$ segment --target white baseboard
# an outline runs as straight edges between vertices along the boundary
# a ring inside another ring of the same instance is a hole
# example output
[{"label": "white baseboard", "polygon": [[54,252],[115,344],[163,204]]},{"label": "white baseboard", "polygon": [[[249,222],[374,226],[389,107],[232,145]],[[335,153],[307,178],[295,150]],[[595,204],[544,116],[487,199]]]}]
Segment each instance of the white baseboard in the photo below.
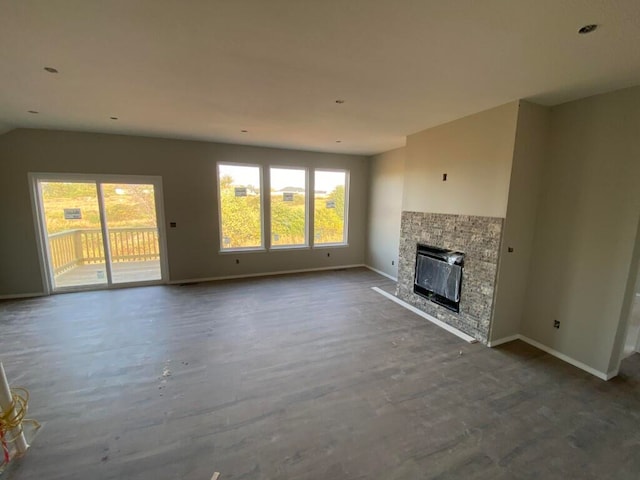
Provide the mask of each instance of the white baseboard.
[{"label": "white baseboard", "polygon": [[547,353],[589,373],[605,381],[610,379],[618,373],[616,372],[607,372],[609,373],[602,372],[590,366],[556,350],[523,335],[519,335],[521,340]]},{"label": "white baseboard", "polygon": [[0,300],[5,300],[18,299],[29,298],[45,296],[46,295],[43,291],[38,293],[32,293],[16,294],[0,295]]},{"label": "white baseboard", "polygon": [[393,295],[377,287],[371,287],[373,290],[418,315],[426,319],[447,331],[470,343],[476,343],[477,341],[475,338],[445,323],[407,303]]},{"label": "white baseboard", "polygon": [[517,334],[505,337],[495,340],[489,341],[488,344],[489,347],[493,347],[507,343],[516,340],[520,339],[522,337],[518,334]]},{"label": "white baseboard", "polygon": [[517,334],[490,342],[488,346],[492,347],[516,340],[521,340],[559,359],[599,378],[606,381],[618,375],[618,371],[616,370],[606,373],[598,370],[586,364],[541,343],[523,335]]},{"label": "white baseboard", "polygon": [[200,283],[206,282],[238,279],[270,276],[310,272],[336,270],[367,267],[363,264],[352,264],[348,265],[340,265],[325,267],[292,270],[258,273],[234,275],[227,276],[211,277],[196,278],[180,280],[172,280],[167,283],[174,285],[177,284]]},{"label": "white baseboard", "polygon": [[395,282],[397,282],[397,277],[394,277],[380,270],[375,268],[368,265],[365,265],[365,267],[374,272],[378,274],[388,278]]},{"label": "white baseboard", "polygon": [[606,379],[607,381],[619,375],[619,369],[614,369],[616,370],[611,371],[606,374]]}]

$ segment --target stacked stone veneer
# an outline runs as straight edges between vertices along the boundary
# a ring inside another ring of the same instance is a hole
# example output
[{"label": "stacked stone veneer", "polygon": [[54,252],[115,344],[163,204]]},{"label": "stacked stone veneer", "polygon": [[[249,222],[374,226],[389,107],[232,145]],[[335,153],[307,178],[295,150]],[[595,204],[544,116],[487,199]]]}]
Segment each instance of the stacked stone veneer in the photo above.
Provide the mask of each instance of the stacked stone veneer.
[{"label": "stacked stone veneer", "polygon": [[[486,344],[488,340],[489,330],[492,317],[494,292],[495,288],[503,222],[503,218],[412,212],[402,211],[397,296],[410,304]],[[413,291],[415,269],[416,247],[418,243],[459,251],[465,254],[460,306],[460,313],[455,313],[420,296]]]}]

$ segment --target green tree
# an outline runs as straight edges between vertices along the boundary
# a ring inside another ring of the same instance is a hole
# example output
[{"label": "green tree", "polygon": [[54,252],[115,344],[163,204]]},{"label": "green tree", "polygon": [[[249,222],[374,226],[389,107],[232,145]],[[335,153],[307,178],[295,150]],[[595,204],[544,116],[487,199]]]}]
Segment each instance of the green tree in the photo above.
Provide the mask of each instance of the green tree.
[{"label": "green tree", "polygon": [[[100,218],[96,185],[91,183],[42,182],[42,197],[48,234],[52,234],[67,230],[91,228],[96,229],[100,228]],[[155,213],[155,201],[153,187],[149,185],[115,184],[104,184],[103,189],[108,225],[112,227],[151,227],[156,226]],[[82,219],[64,219],[64,209],[80,208]]]},{"label": "green tree", "polygon": [[220,195],[221,201],[220,209],[221,208],[223,248],[236,248],[262,246],[261,233],[262,229],[261,224],[261,204],[260,195],[249,194],[246,196],[236,196],[234,187],[228,181],[221,189]]},{"label": "green tree", "polygon": [[271,222],[272,244],[277,245],[297,245],[304,244],[305,240],[305,225],[306,221],[305,208],[305,195],[298,193],[294,193],[292,201],[283,201],[282,195],[271,195]]},{"label": "green tree", "polygon": [[325,197],[316,197],[315,201],[314,218],[314,227],[315,243],[340,243],[344,241],[345,195],[344,186],[339,185]]}]

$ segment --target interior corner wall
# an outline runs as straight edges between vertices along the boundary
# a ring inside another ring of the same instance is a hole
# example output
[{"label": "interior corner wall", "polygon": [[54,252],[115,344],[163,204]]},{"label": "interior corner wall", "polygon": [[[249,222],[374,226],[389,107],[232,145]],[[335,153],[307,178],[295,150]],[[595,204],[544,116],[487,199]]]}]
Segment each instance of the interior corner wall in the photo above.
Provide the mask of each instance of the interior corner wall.
[{"label": "interior corner wall", "polygon": [[[521,328],[524,335],[603,373],[609,373],[613,358],[617,355],[615,343],[621,323],[622,308],[631,266],[640,210],[640,86],[568,103],[552,108],[551,119],[549,160],[543,173],[528,286]],[[555,319],[560,320],[560,329],[552,328]]]},{"label": "interior corner wall", "polygon": [[[510,177],[518,112],[518,101],[510,103],[410,135],[407,139],[402,211],[407,211],[497,217],[504,218],[507,210]],[[447,180],[442,180],[446,172]]]},{"label": "interior corner wall", "polygon": [[549,137],[550,109],[524,101],[520,101],[508,198],[508,202],[500,250],[497,285],[490,339],[495,341],[519,334],[530,266],[542,172],[546,163]]},{"label": "interior corner wall", "polygon": [[[43,293],[43,289],[28,180],[28,172],[152,175],[162,176],[166,222],[177,222],[177,229],[166,229],[170,279],[176,281],[363,264],[365,248],[368,158],[364,156],[334,154],[189,141],[115,135],[43,130],[16,129],[0,137],[0,296]],[[219,253],[219,233],[217,203],[216,165],[218,161],[284,166],[303,166],[309,168],[350,169],[350,186],[348,246],[332,248],[328,258],[326,248],[301,249],[264,252],[244,252],[233,255]],[[242,259],[239,265],[234,261],[239,255]]]},{"label": "interior corner wall", "polygon": [[406,148],[403,147],[371,157],[369,169],[368,229],[367,234],[366,265],[382,272],[393,278],[397,278],[403,186]]}]

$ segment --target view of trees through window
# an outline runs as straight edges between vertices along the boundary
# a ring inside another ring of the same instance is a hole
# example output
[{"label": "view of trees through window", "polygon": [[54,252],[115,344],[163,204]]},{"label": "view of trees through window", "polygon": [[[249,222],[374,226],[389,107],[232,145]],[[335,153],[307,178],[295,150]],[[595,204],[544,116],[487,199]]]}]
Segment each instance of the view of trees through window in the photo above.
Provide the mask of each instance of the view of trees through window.
[{"label": "view of trees through window", "polygon": [[262,219],[261,182],[260,167],[239,165],[218,164],[221,232],[222,242],[221,249],[252,248],[261,247],[263,243],[262,238]]},{"label": "view of trees through window", "polygon": [[[263,240],[261,184],[260,166],[242,165],[218,164],[218,173],[220,204],[221,249],[261,248],[264,244]],[[307,233],[309,228],[307,224],[307,171],[303,168],[271,167],[269,171],[270,182],[269,193],[271,217],[270,232],[271,246],[299,246],[308,245]],[[344,171],[316,170],[313,173],[315,179],[313,236],[315,245],[346,243],[346,197],[348,182],[348,173]]]},{"label": "view of trees through window", "polygon": [[346,242],[345,207],[345,194],[347,186],[347,172],[343,171],[333,171],[315,170],[314,244],[337,244]]},{"label": "view of trees through window", "polygon": [[271,204],[271,245],[276,246],[283,246],[306,245],[306,170],[302,169],[280,168],[270,168],[270,174],[271,190],[270,194]]},{"label": "view of trees through window", "polygon": [[[43,206],[46,213],[46,227],[49,234],[56,233],[71,229],[93,228],[100,229],[100,216],[97,198],[97,188],[95,183],[65,182],[41,182]],[[152,185],[124,184],[103,184],[103,195],[105,200],[106,214],[110,227],[156,227],[154,190]],[[80,218],[69,220],[64,218],[64,209],[71,206],[80,209]]]},{"label": "view of trees through window", "polygon": [[[71,182],[62,180],[38,181],[47,244],[47,255],[54,282],[54,288],[73,287],[108,283],[109,279],[114,283],[120,283],[157,280],[161,278],[159,233],[157,226],[154,184],[108,183],[94,180]],[[100,204],[104,212],[106,222],[102,224]],[[111,276],[108,277],[106,264],[109,259]],[[103,233],[107,233],[106,240]]]}]

